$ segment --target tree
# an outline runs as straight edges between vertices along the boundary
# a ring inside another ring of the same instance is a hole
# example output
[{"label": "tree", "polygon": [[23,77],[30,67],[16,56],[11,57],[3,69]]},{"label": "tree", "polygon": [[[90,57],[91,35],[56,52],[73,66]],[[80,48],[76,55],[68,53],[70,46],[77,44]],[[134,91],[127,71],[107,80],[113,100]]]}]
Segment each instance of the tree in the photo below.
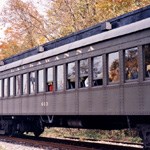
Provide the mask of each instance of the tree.
[{"label": "tree", "polygon": [[[8,26],[6,30],[5,31],[5,37],[4,41],[6,41],[1,44],[11,45],[9,44],[16,44],[11,46],[5,46],[10,48],[8,49],[3,49],[2,52],[3,53],[7,54],[8,57],[10,53],[5,51],[11,51],[14,55],[14,51],[16,53],[19,51],[23,51],[23,50],[31,48],[46,42],[50,40],[49,35],[48,37],[47,31],[44,26],[44,19],[39,13],[35,7],[31,2],[26,2],[26,3],[21,0],[12,0],[14,1],[9,0],[8,3],[8,5],[4,10],[1,15],[2,15],[2,21]],[[16,51],[14,49],[15,46]],[[16,49],[17,46],[18,49]]]},{"label": "tree", "polygon": [[50,8],[47,13],[49,20],[48,20],[51,27],[54,32],[54,35],[56,38],[61,37],[80,30],[88,27],[98,23],[120,15],[134,10],[145,6],[149,4],[150,4],[149,0],[74,0],[76,1],[68,0],[53,0],[50,4]]},{"label": "tree", "polygon": [[50,11],[49,9],[47,14],[49,19],[49,23],[51,26],[54,32],[54,36],[57,37],[61,37],[74,32],[78,31],[82,29],[90,26],[97,23],[98,22],[98,18],[96,10],[96,6],[97,0],[78,0],[74,1],[70,0],[54,0],[51,4],[51,8]]}]

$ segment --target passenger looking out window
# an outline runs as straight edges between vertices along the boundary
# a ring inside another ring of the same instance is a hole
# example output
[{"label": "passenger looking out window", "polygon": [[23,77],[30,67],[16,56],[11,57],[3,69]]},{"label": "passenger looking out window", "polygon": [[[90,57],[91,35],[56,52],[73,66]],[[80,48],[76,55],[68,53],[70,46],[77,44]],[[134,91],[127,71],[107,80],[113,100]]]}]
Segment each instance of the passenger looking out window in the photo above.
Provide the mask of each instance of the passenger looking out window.
[{"label": "passenger looking out window", "polygon": [[47,91],[53,92],[51,91],[55,90],[53,88],[53,68],[47,68]]},{"label": "passenger looking out window", "polygon": [[30,75],[30,94],[36,93],[35,92],[35,72],[31,72]]},{"label": "passenger looking out window", "polygon": [[98,86],[103,84],[103,69],[102,56],[97,56],[99,57],[94,57],[93,60],[93,71],[92,69],[93,73],[93,86]]},{"label": "passenger looking out window", "polygon": [[46,77],[47,82],[46,80],[47,86],[47,91],[52,92],[54,90],[53,85],[53,68],[47,68],[47,79]]},{"label": "passenger looking out window", "polygon": [[71,62],[73,63],[69,63],[67,66],[67,89],[75,89],[75,62]]},{"label": "passenger looking out window", "polygon": [[48,82],[48,91],[53,91],[53,82]]},{"label": "passenger looking out window", "polygon": [[144,54],[144,62],[145,72],[145,76],[146,78],[150,78],[150,43],[149,45],[145,45],[143,46]]},{"label": "passenger looking out window", "polygon": [[139,73],[138,66],[138,53],[137,49],[138,51],[137,46],[136,48],[132,48],[132,49],[125,50],[125,79],[127,80],[131,80],[138,79],[138,71]]},{"label": "passenger looking out window", "polygon": [[147,65],[146,73],[146,77],[150,77],[150,65]]},{"label": "passenger looking out window", "polygon": [[88,67],[89,69],[88,64],[88,59],[83,59],[85,60],[81,60],[79,64],[79,70],[80,68],[79,75],[79,87],[81,88],[85,87],[88,87],[89,86],[88,82],[89,84],[88,77]]},{"label": "passenger looking out window", "polygon": [[109,82],[119,82],[120,78],[119,63],[119,52],[114,52],[116,53],[112,53],[108,55],[108,68]]}]

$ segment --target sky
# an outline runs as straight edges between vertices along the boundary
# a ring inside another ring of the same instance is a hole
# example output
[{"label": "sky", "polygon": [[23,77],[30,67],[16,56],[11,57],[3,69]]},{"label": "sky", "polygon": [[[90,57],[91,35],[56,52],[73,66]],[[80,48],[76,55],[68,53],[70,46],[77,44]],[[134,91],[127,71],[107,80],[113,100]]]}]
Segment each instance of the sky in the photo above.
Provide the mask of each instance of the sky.
[{"label": "sky", "polygon": [[0,0],[0,12],[4,6],[4,5],[8,4],[7,3],[6,4],[7,0]]},{"label": "sky", "polygon": [[[7,0],[0,0],[0,12],[1,12],[3,8],[7,3],[6,4]],[[0,21],[0,38],[3,38],[4,36],[3,31],[3,27]]]}]

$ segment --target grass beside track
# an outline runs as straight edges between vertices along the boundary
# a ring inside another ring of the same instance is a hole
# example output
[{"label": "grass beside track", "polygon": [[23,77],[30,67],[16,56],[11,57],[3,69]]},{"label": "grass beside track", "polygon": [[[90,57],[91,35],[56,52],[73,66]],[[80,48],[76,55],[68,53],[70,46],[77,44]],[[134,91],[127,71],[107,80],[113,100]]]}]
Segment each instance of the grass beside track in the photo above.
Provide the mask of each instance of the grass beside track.
[{"label": "grass beside track", "polygon": [[81,129],[63,128],[52,128],[48,129],[46,128],[44,132],[41,136],[44,137],[55,137],[64,138],[68,137],[77,138],[81,140],[87,139],[96,140],[110,140],[123,141],[128,142],[141,143],[141,138],[139,138],[138,132],[135,130],[127,130],[129,129],[121,130],[110,130],[112,131],[104,130],[95,130]]}]

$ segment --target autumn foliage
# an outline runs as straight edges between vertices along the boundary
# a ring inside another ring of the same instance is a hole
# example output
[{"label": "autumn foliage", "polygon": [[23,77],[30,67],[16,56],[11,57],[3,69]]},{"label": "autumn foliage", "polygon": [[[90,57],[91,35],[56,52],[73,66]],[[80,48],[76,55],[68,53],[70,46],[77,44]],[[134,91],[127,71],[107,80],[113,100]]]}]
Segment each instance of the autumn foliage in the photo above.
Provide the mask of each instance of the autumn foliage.
[{"label": "autumn foliage", "polygon": [[[34,1],[14,0],[8,0],[7,4],[1,13],[1,18],[0,23],[3,24],[5,37],[0,40],[0,49],[2,54],[2,58],[9,57],[9,56],[23,51],[39,45],[57,38],[65,36],[71,33],[75,32],[93,25],[106,20],[134,10],[145,6],[150,4],[150,0],[73,0],[41,0],[39,2],[44,9],[44,13],[41,13],[40,9],[36,7]],[[44,1],[46,5],[43,5],[42,1]]]}]

